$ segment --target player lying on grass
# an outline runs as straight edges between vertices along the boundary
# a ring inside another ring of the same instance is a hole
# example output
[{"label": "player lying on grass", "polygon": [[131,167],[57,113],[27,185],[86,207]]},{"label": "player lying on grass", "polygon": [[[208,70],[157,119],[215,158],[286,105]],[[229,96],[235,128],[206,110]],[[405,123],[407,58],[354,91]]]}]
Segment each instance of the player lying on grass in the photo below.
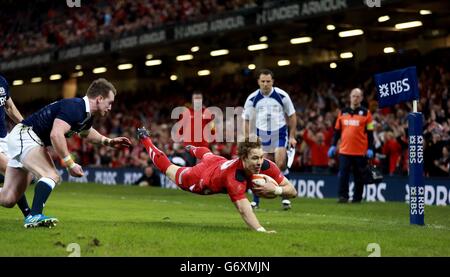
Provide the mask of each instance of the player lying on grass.
[{"label": "player lying on grass", "polygon": [[[247,189],[250,189],[260,197],[271,198],[278,196],[292,198],[297,195],[296,190],[289,180],[285,178],[276,165],[269,160],[263,158],[264,153],[262,149],[261,143],[258,138],[247,138],[245,142],[238,143],[238,158],[232,160],[228,160],[222,156],[214,155],[207,147],[201,147],[187,146],[186,149],[192,155],[201,161],[193,167],[180,167],[171,163],[165,154],[154,145],[151,140],[148,131],[144,128],[138,128],[137,135],[140,141],[144,145],[156,167],[182,189],[194,193],[204,195],[220,193],[227,193],[247,225],[254,230],[261,232],[276,232],[274,231],[267,231],[259,222],[254,213],[250,203],[246,196]],[[266,184],[261,186],[254,186],[251,181],[252,175],[260,173],[267,175],[274,179],[266,178]]]}]

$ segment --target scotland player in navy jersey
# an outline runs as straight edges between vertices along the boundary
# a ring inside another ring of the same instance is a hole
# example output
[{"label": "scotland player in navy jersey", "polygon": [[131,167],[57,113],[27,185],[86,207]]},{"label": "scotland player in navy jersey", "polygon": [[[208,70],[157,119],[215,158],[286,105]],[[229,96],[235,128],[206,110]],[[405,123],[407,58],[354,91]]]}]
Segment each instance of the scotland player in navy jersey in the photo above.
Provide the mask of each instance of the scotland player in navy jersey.
[{"label": "scotland player in navy jersey", "polygon": [[[245,133],[247,137],[256,128],[256,135],[261,138],[264,152],[269,156],[273,156],[272,160],[274,160],[279,169],[288,173],[287,166],[287,147],[294,148],[297,143],[295,136],[297,122],[295,109],[289,95],[283,90],[274,86],[273,72],[267,69],[263,69],[259,72],[258,79],[259,89],[250,94],[245,102],[243,116],[245,124]],[[288,199],[283,199],[282,204],[284,209],[291,209],[291,204]],[[259,197],[254,195],[252,207],[259,208]]]},{"label": "scotland player in navy jersey", "polygon": [[[16,107],[10,96],[9,87],[8,83],[4,77],[0,75],[0,173],[4,175],[6,170],[7,164],[9,159],[7,143],[7,128],[5,114],[7,114],[11,120],[12,119],[15,124],[20,123],[23,119],[23,117]],[[25,217],[29,215],[30,209],[24,194],[17,203],[22,212]],[[31,183],[32,174],[28,174],[27,180],[27,184]]]},{"label": "scotland player in navy jersey", "polygon": [[41,226],[51,227],[59,221],[55,218],[46,216],[42,214],[45,203],[53,189],[60,181],[60,177],[50,156],[46,149],[47,146],[52,146],[59,157],[63,159],[70,175],[77,177],[83,176],[82,167],[73,160],[68,150],[66,137],[78,133],[92,143],[97,143],[116,148],[127,147],[131,145],[130,140],[125,137],[107,138],[96,131],[92,126],[93,116],[106,116],[110,110],[115,97],[116,91],[113,85],[104,79],[97,79],[89,87],[85,97],[65,99],[52,103],[39,110],[15,126],[8,137],[8,149],[11,159],[8,163],[6,171],[4,188],[0,191],[0,204],[6,207],[12,207],[23,194],[27,186],[26,178],[29,171],[38,179],[30,215],[24,219],[24,228]]}]

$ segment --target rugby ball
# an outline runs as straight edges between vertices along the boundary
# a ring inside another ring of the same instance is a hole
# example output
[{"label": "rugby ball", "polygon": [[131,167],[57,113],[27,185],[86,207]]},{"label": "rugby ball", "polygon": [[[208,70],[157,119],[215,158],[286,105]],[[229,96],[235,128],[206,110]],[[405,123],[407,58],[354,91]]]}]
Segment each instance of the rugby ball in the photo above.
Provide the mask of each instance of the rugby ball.
[{"label": "rugby ball", "polygon": [[278,185],[276,181],[274,179],[267,175],[263,174],[253,174],[251,179],[252,183],[258,186],[262,186],[266,184],[266,179],[269,180],[276,185]]}]

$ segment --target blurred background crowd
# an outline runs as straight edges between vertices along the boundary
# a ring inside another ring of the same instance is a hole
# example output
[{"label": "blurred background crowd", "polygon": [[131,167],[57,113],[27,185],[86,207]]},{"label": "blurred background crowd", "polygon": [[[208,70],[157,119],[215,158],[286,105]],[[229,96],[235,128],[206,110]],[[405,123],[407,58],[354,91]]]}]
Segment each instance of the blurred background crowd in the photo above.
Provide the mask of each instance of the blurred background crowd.
[{"label": "blurred background crowd", "polygon": [[[324,76],[310,68],[292,76],[275,76],[275,85],[289,92],[297,113],[297,146],[295,160],[291,170],[305,172],[336,172],[337,168],[336,160],[327,158],[327,151],[331,142],[335,122],[339,109],[348,106],[350,89],[357,86],[363,88],[365,95],[364,105],[373,113],[375,128],[374,132],[376,152],[374,163],[379,166],[385,175],[407,175],[408,166],[407,117],[412,110],[412,103],[406,103],[390,108],[378,109],[376,93],[372,78],[356,77],[350,82],[337,78],[336,82],[326,81],[330,77]],[[84,165],[112,167],[144,167],[150,162],[148,156],[135,137],[136,128],[146,125],[152,132],[152,136],[157,145],[172,157],[180,157],[181,165],[191,165],[196,162],[184,151],[183,143],[175,143],[171,134],[172,127],[181,117],[170,118],[175,107],[192,107],[191,94],[196,93],[203,93],[203,106],[208,107],[218,107],[225,113],[225,107],[242,107],[248,94],[258,88],[254,74],[231,75],[216,83],[183,84],[175,83],[154,91],[118,92],[110,117],[97,119],[94,125],[101,133],[111,136],[127,136],[132,138],[134,147],[119,151],[110,148],[83,143],[81,138],[75,136],[68,140],[71,150]],[[425,159],[425,175],[430,176],[449,176],[450,118],[450,99],[448,91],[450,80],[450,72],[447,65],[426,65],[420,69],[419,80],[421,99],[418,107],[424,117]],[[228,142],[211,142],[210,146],[214,153],[230,158],[236,157],[236,144]],[[36,101],[18,106],[25,115],[40,108],[45,102]],[[223,121],[223,128],[229,128],[231,122]]]},{"label": "blurred background crowd", "polygon": [[[199,1],[191,0],[141,0],[133,1],[97,0],[81,4],[81,12],[74,12],[56,1],[38,1],[20,1],[21,9],[17,11],[16,7],[6,6],[0,9],[0,40],[4,43],[0,44],[0,57],[5,58],[36,53],[41,51],[61,48],[66,46],[89,43],[106,38],[116,38],[120,36],[147,31],[159,26],[196,20],[203,20],[212,14],[218,14],[239,9],[253,7],[257,4],[255,0],[234,0],[230,1],[216,0]],[[10,9],[14,9],[13,13]]]}]

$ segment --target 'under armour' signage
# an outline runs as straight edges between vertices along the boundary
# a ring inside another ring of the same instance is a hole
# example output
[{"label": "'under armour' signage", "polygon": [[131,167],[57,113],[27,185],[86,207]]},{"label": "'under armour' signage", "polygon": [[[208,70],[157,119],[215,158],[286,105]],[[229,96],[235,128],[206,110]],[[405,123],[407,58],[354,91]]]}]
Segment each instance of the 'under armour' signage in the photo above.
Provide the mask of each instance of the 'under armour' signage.
[{"label": "'under armour' signage", "polygon": [[379,105],[380,108],[391,106],[400,103],[419,99],[419,91],[417,78],[416,67],[406,67],[408,68],[377,74],[375,76],[375,84],[376,86]]}]

